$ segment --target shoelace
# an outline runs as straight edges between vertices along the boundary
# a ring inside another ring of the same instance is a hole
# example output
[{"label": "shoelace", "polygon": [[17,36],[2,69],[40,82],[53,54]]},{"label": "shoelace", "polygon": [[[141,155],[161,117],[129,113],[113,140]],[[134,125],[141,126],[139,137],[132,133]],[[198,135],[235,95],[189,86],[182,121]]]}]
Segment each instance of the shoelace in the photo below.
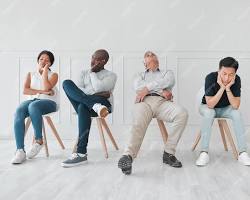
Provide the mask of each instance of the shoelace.
[{"label": "shoelace", "polygon": [[69,159],[72,160],[78,157],[79,157],[78,153],[73,153]]},{"label": "shoelace", "polygon": [[175,156],[171,154],[169,154],[169,156],[170,160],[175,161],[177,160]]}]

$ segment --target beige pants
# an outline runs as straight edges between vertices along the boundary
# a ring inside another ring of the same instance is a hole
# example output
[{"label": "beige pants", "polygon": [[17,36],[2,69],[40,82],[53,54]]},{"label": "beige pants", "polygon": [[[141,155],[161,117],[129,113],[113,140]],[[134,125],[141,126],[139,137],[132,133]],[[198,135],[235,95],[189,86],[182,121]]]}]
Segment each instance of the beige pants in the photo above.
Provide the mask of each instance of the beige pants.
[{"label": "beige pants", "polygon": [[182,107],[177,105],[170,101],[168,101],[162,97],[156,96],[147,96],[142,103],[137,103],[134,105],[133,116],[133,121],[131,133],[131,137],[127,148],[124,153],[124,155],[131,155],[134,159],[138,153],[145,135],[147,128],[152,118],[156,118],[162,120],[166,122],[170,122],[170,126],[168,126],[168,137],[167,142],[164,147],[165,151],[171,154],[175,154],[177,144],[183,132],[187,122],[188,116],[187,111]]}]

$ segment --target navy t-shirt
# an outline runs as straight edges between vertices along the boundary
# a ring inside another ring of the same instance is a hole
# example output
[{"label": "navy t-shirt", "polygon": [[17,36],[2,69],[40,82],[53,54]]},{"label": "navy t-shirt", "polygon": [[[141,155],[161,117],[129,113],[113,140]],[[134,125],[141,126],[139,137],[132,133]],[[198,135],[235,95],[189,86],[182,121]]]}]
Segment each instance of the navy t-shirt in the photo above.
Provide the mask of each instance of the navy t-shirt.
[{"label": "navy t-shirt", "polygon": [[[202,103],[206,105],[206,101],[205,96],[215,96],[218,91],[219,91],[220,87],[218,83],[217,82],[218,72],[212,72],[206,76],[205,83],[205,94],[202,99]],[[231,87],[230,89],[232,93],[235,97],[240,97],[241,93],[241,80],[239,76],[237,75],[236,74],[235,82]],[[225,107],[230,105],[226,92],[226,90],[225,89],[221,98],[217,104],[216,103],[215,108],[220,108]]]}]

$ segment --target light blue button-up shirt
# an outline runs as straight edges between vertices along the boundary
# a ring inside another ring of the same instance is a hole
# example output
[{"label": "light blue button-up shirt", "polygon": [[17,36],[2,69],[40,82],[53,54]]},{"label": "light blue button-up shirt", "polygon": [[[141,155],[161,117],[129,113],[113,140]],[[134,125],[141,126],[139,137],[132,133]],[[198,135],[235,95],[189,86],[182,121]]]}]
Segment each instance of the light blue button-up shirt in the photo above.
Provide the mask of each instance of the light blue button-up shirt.
[{"label": "light blue button-up shirt", "polygon": [[161,94],[164,89],[170,90],[171,91],[175,83],[175,78],[173,72],[170,70],[160,70],[159,67],[156,71],[148,70],[147,70],[136,75],[134,81],[134,88],[136,92],[141,90],[145,87],[147,87],[150,93],[154,93]]}]

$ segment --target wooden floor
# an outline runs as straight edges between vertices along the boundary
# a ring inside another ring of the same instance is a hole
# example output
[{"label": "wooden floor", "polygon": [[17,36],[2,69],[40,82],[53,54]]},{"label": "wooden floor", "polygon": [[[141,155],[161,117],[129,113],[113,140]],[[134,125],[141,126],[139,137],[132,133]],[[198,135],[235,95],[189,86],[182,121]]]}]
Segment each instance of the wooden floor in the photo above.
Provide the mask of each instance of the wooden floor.
[{"label": "wooden floor", "polygon": [[[95,142],[91,141],[89,147],[88,164],[72,168],[65,169],[60,166],[60,162],[68,156],[71,151],[70,147],[73,145],[73,141],[64,141],[67,148],[63,152],[55,142],[50,140],[49,144],[51,156],[47,159],[43,150],[34,160],[27,160],[23,165],[11,165],[10,161],[14,153],[15,145],[12,140],[0,140],[0,200],[16,200],[39,199],[43,200],[47,199],[60,200],[77,200],[81,199],[92,200],[130,200],[134,199],[139,200],[145,199],[146,200],[175,200],[204,200],[230,200],[234,199],[243,200],[250,200],[250,168],[240,165],[237,161],[232,158],[231,152],[225,152],[221,142],[212,141],[210,155],[211,161],[207,167],[196,167],[194,164],[199,152],[191,152],[191,140],[187,141],[187,137],[181,140],[178,150],[177,157],[183,162],[183,168],[177,169],[167,166],[162,163],[162,141],[145,139],[145,141],[138,157],[133,164],[133,174],[130,176],[124,176],[117,167],[117,162],[123,150],[117,152],[109,145],[110,158],[105,160],[99,141]],[[118,142],[122,150],[125,144]]]}]

